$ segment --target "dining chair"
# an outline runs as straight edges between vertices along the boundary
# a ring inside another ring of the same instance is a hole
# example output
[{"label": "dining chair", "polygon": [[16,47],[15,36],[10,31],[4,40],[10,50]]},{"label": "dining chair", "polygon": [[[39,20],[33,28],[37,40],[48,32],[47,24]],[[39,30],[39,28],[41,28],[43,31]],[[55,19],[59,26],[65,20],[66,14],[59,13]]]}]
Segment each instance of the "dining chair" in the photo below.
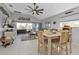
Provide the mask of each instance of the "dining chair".
[{"label": "dining chair", "polygon": [[66,54],[68,54],[68,45],[69,35],[69,31],[67,30],[65,30],[61,32],[60,40],[59,44],[61,51],[60,49],[60,53],[62,50],[62,46],[65,46],[66,48]]},{"label": "dining chair", "polygon": [[69,32],[69,38],[68,42],[70,51],[71,54],[72,50],[72,27],[71,27],[67,25],[63,27],[63,30],[68,30]]},{"label": "dining chair", "polygon": [[70,33],[69,35],[68,46],[69,44],[70,53],[72,53],[72,33]]},{"label": "dining chair", "polygon": [[13,44],[14,39],[13,38],[13,32],[4,32],[4,38],[5,36],[4,40],[1,40],[4,42],[3,46],[6,47],[8,43],[9,44]]},{"label": "dining chair", "polygon": [[13,37],[13,32],[4,32],[4,36],[8,36]]},{"label": "dining chair", "polygon": [[[56,47],[55,48],[60,54],[62,52],[62,48],[63,50],[65,46],[66,52],[67,55],[68,53],[68,43],[69,35],[69,31],[65,30],[62,30],[61,33],[61,37],[60,35],[59,41],[53,41],[53,42],[55,45]],[[58,50],[58,48],[59,48],[59,49]]]},{"label": "dining chair", "polygon": [[41,52],[43,54],[45,54],[45,50],[47,45],[47,41],[45,40],[44,39],[43,35],[43,31],[39,31],[37,32],[38,40],[38,53]]},{"label": "dining chair", "polygon": [[69,33],[69,38],[68,42],[70,51],[71,54],[72,52],[72,28],[70,28]]}]

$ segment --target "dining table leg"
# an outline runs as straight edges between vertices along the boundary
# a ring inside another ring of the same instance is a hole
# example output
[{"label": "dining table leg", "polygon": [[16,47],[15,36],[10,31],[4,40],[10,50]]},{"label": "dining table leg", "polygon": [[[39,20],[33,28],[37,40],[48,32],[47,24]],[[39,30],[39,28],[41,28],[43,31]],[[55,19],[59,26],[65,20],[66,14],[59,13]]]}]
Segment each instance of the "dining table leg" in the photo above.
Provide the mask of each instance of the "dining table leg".
[{"label": "dining table leg", "polygon": [[52,45],[51,42],[51,38],[48,38],[48,54],[51,55],[52,54],[51,45]]}]

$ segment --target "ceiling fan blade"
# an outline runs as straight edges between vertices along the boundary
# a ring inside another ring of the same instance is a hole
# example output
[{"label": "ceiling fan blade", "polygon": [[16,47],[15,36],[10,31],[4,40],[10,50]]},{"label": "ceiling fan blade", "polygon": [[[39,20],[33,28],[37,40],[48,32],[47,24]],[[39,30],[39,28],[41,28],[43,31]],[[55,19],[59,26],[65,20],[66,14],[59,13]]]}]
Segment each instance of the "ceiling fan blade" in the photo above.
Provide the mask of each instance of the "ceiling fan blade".
[{"label": "ceiling fan blade", "polygon": [[34,14],[34,13],[35,12],[31,13]]},{"label": "ceiling fan blade", "polygon": [[36,11],[43,11],[45,9],[39,9]]},{"label": "ceiling fan blade", "polygon": [[36,8],[37,10],[39,6],[36,6]]},{"label": "ceiling fan blade", "polygon": [[36,5],[36,3],[33,4]]},{"label": "ceiling fan blade", "polygon": [[38,12],[42,14],[44,13],[42,12]]},{"label": "ceiling fan blade", "polygon": [[29,8],[33,10],[34,9],[30,6],[26,6]]},{"label": "ceiling fan blade", "polygon": [[36,10],[36,14],[39,15],[39,14]]}]

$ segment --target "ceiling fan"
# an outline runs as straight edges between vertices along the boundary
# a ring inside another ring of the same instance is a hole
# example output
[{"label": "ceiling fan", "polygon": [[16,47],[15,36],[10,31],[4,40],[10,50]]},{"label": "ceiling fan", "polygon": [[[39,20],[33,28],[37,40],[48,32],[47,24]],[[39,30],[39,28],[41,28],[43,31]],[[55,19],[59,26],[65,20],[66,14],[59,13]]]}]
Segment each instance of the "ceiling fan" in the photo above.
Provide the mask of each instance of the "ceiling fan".
[{"label": "ceiling fan", "polygon": [[33,9],[31,6],[26,6],[29,8],[25,10],[30,10],[27,12],[32,12],[32,14],[37,14],[35,15],[43,14],[44,9],[39,9],[39,6],[38,7],[35,2],[33,5],[34,5]]}]

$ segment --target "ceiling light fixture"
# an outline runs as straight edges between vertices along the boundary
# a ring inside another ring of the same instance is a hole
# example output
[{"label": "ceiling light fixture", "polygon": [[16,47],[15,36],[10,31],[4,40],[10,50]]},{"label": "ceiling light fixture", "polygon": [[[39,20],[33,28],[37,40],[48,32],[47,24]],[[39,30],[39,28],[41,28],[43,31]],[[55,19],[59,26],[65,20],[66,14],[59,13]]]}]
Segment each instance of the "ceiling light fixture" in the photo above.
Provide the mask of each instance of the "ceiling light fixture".
[{"label": "ceiling light fixture", "polygon": [[30,10],[27,12],[32,12],[32,14],[37,14],[35,15],[43,14],[44,9],[39,9],[39,6],[38,7],[35,2],[33,5],[34,5],[33,9],[31,6],[26,6],[29,8],[25,10]]}]

